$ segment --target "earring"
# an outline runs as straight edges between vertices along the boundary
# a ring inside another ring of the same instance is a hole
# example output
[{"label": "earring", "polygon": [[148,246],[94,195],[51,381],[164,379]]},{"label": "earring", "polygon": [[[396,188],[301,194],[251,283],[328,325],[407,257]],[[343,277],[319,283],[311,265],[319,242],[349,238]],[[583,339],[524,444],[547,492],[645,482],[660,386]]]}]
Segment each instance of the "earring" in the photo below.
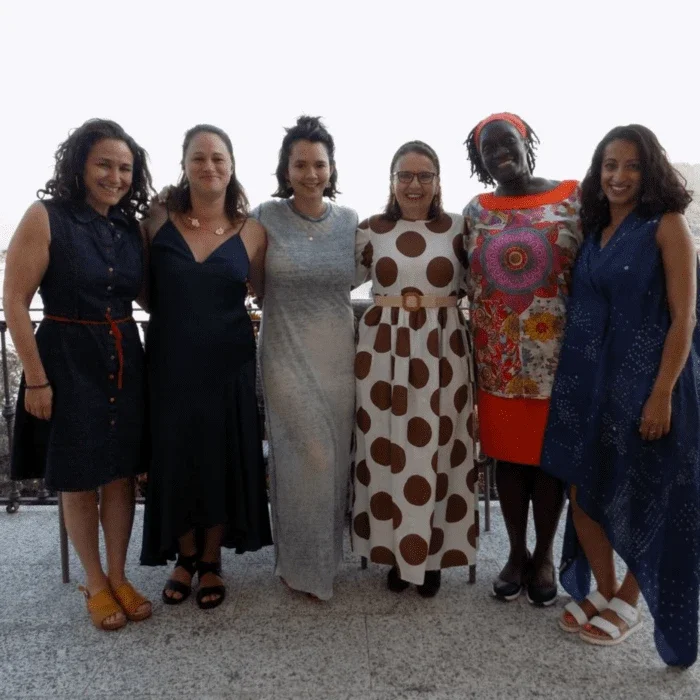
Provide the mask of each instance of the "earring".
[{"label": "earring", "polygon": [[80,189],[80,184],[78,175],[76,173],[75,178],[76,189],[79,191]]}]

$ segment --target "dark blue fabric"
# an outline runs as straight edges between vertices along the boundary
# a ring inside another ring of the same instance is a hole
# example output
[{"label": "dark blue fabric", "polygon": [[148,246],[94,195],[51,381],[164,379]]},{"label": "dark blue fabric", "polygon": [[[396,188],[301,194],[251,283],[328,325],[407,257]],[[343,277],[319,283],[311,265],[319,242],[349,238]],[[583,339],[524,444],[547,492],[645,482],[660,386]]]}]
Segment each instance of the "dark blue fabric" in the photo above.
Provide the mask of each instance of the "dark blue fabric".
[{"label": "dark blue fabric", "polygon": [[187,242],[169,219],[158,231],[150,248],[151,314],[146,340],[150,395],[152,460],[146,500],[141,564],[158,565],[176,557],[179,537],[194,529],[199,535],[205,528],[226,524],[222,545],[243,553],[271,544],[261,434],[255,389],[255,341],[252,323],[245,307],[249,262],[245,246],[238,234],[224,241],[202,263],[196,261]]},{"label": "dark blue fabric", "polygon": [[[636,577],[655,622],[655,641],[661,658],[669,665],[690,665],[696,661],[698,633],[698,581],[700,558],[700,329],[694,332],[691,353],[672,394],[672,420],[670,433],[660,440],[644,442],[639,435],[641,413],[657,374],[670,321],[663,262],[655,239],[659,218],[645,219],[632,212],[602,250],[599,235],[587,235],[574,270],[565,336],[554,386],[541,463],[545,470],[577,488],[577,501],[586,513],[603,526],[613,547]],[[562,560],[561,583],[576,600],[584,597],[590,589],[590,567],[578,542],[569,511]]]},{"label": "dark blue fabric", "polygon": [[[48,488],[64,491],[90,490],[116,479],[146,471],[146,456],[144,451],[145,383],[144,354],[137,327],[133,321],[118,325],[123,335],[124,364],[122,389],[117,388],[118,360],[114,338],[108,325],[84,325],[43,319],[37,331],[36,339],[43,365],[54,392],[53,414],[50,422],[38,420],[24,410],[25,381],[21,381],[16,415],[12,463],[12,478],[23,479],[45,476]],[[140,292],[143,276],[143,246],[138,224],[114,209],[105,218],[86,205],[76,206],[45,201],[50,227],[49,264],[39,289],[46,314],[77,320],[105,321],[107,312],[116,320],[132,316],[132,302]]]}]

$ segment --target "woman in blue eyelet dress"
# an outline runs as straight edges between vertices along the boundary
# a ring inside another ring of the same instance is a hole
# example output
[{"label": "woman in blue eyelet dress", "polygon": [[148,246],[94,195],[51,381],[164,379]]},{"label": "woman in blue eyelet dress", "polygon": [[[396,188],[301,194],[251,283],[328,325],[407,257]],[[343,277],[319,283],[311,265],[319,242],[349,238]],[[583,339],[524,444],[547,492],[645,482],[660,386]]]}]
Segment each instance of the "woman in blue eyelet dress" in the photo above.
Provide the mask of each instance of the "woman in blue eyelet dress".
[{"label": "woman in blue eyelet dress", "polygon": [[[637,602],[641,591],[654,618],[656,647],[665,664],[690,666],[697,657],[700,531],[700,332],[694,323],[699,310],[697,291],[698,261],[692,238],[682,214],[691,199],[652,132],[643,126],[613,128],[597,148],[583,188],[582,217],[587,234],[574,270],[566,331],[554,387],[541,467],[573,486],[562,561],[561,581],[574,600],[559,623],[589,643],[608,646],[621,642],[641,625]],[[619,588],[615,576],[612,552],[616,551],[629,569]],[[595,598],[581,600],[589,594],[591,571],[608,608]]]}]

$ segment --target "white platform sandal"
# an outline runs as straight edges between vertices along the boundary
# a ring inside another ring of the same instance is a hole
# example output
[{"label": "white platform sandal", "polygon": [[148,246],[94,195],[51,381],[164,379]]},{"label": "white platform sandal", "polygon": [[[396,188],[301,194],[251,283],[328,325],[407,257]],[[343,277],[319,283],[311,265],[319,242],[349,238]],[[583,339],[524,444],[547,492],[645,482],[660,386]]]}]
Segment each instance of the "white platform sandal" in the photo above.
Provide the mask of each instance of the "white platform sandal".
[{"label": "white platform sandal", "polygon": [[587,643],[603,646],[612,646],[621,643],[642,626],[641,615],[638,609],[619,598],[615,597],[610,600],[607,608],[615,612],[625,625],[626,629],[622,630],[616,625],[597,615],[592,618],[588,624],[608,635],[608,638],[588,633],[583,628],[580,633],[580,638]]},{"label": "white platform sandal", "polygon": [[[590,620],[578,602],[572,600],[564,606],[564,611],[569,613],[576,621],[577,625],[569,625],[563,620],[563,615],[559,617],[558,624],[563,631],[569,633],[576,633],[580,632],[582,626]],[[596,590],[587,595],[585,598],[593,607],[597,613],[601,612],[608,607],[608,600]]]}]

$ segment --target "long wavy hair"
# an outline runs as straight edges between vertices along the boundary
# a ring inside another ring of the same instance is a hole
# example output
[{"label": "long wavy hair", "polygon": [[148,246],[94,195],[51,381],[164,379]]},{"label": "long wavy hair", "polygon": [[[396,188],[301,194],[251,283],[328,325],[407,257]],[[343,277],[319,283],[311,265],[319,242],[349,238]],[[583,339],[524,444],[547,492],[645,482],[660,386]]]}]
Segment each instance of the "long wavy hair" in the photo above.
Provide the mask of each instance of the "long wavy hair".
[{"label": "long wavy hair", "polygon": [[315,143],[322,143],[326,149],[330,166],[332,170],[327,187],[323,190],[323,196],[334,200],[339,191],[337,187],[338,174],[335,162],[335,147],[333,138],[319,117],[303,115],[298,117],[295,126],[285,129],[286,133],[283,139],[278,158],[278,164],[275,173],[278,185],[272,196],[287,199],[291,198],[294,193],[288,181],[288,170],[292,146],[296,141],[305,140]]},{"label": "long wavy hair", "polygon": [[[471,169],[471,176],[476,175],[478,181],[487,186],[496,186],[495,181],[486,168],[483,162],[476,136],[478,123],[469,133],[464,143]],[[530,173],[534,171],[536,163],[536,156],[535,152],[539,143],[539,139],[530,125],[517,115],[514,115],[520,120],[525,127],[526,131],[526,136],[522,137],[525,145],[527,163]]]},{"label": "long wavy hair", "polygon": [[61,143],[55,153],[55,164],[53,176],[42,189],[37,190],[37,195],[41,200],[48,196],[54,201],[68,203],[83,203],[87,194],[84,182],[85,165],[90,151],[97,142],[106,139],[114,139],[124,142],[131,152],[134,160],[131,187],[117,205],[127,217],[134,219],[147,213],[149,199],[153,192],[151,176],[148,168],[146,151],[114,121],[94,118],[89,120],[71,132],[66,140]]},{"label": "long wavy hair", "polygon": [[[440,173],[440,166],[439,159],[436,152],[427,144],[418,140],[414,140],[403,144],[396,152],[391,160],[390,169],[390,183],[393,176],[394,170],[399,160],[404,156],[410,153],[414,153],[428,157],[433,164],[439,179]],[[402,212],[390,184],[389,198],[382,214],[391,221],[398,221],[402,216]],[[432,220],[440,216],[444,212],[441,197],[441,187],[438,191],[431,202],[428,213],[428,219]]]},{"label": "long wavy hair", "polygon": [[249,203],[243,187],[237,179],[232,143],[227,133],[218,127],[207,124],[198,124],[188,130],[185,134],[182,146],[181,173],[178,182],[168,195],[168,207],[176,212],[183,213],[190,211],[192,207],[190,185],[185,172],[185,161],[187,151],[194,137],[201,133],[208,133],[219,137],[225,145],[230,156],[232,164],[232,172],[230,180],[226,188],[224,209],[227,217],[233,221],[247,217],[249,210]]},{"label": "long wavy hair", "polygon": [[582,205],[581,214],[584,231],[591,233],[599,231],[610,223],[609,203],[602,190],[601,183],[601,172],[605,148],[615,140],[629,141],[636,145],[640,159],[642,180],[637,207],[637,211],[645,218],[672,212],[683,213],[692,200],[692,193],[686,189],[687,181],[672,165],[654,133],[646,127],[638,124],[624,126],[618,126],[608,132],[595,149],[589,169],[581,184],[582,194]]}]

